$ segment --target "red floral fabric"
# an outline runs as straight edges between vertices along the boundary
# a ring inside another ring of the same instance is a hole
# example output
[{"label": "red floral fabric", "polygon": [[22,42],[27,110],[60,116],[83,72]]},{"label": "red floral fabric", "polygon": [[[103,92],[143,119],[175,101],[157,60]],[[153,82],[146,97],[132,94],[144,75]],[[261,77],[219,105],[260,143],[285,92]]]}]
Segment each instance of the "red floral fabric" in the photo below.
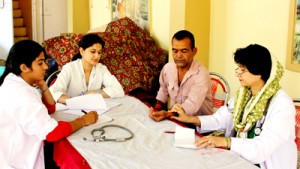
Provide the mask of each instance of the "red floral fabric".
[{"label": "red floral fabric", "polygon": [[55,60],[57,63],[59,68],[61,69],[62,66],[69,62],[70,62],[71,58],[79,51],[78,44],[83,35],[84,34],[78,34],[68,33],[66,34],[48,39],[43,42],[43,45],[46,51],[47,55],[52,56]]},{"label": "red floral fabric", "polygon": [[[126,94],[138,88],[140,88],[146,91],[154,91],[158,90],[158,79],[160,71],[165,63],[167,54],[163,49],[156,45],[154,41],[147,32],[144,31],[131,20],[126,17],[109,23],[105,32],[97,33],[106,43],[102,51],[102,56],[100,60],[102,64],[106,65],[109,70],[120,82]],[[78,52],[78,43],[84,34],[76,34],[70,33],[64,35],[52,38],[44,41],[43,46],[45,47],[46,53],[54,58],[60,68],[65,64],[69,62],[74,55]]]}]

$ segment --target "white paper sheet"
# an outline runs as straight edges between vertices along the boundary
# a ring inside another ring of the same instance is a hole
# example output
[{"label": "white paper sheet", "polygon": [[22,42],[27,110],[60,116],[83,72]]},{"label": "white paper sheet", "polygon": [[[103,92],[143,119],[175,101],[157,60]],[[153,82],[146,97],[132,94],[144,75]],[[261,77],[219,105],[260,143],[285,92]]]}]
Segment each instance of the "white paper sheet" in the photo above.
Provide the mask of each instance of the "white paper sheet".
[{"label": "white paper sheet", "polygon": [[195,149],[197,147],[194,145],[195,139],[195,131],[194,129],[186,128],[180,126],[176,126],[175,137],[173,145],[177,147],[186,148],[191,148]]},{"label": "white paper sheet", "polygon": [[66,104],[68,108],[68,109],[73,110],[82,110],[80,109],[89,110],[108,110],[108,108],[101,94],[86,94],[88,95],[83,95],[71,98],[66,100]]},{"label": "white paper sheet", "polygon": [[[56,103],[56,111],[62,111],[67,114],[71,114],[79,116],[82,116],[83,114],[81,110],[85,110],[86,112],[93,111],[97,111],[98,115],[102,114],[106,112],[112,108],[120,105],[121,104],[112,100],[114,99],[104,99],[102,97],[102,100],[104,100],[104,103],[107,108],[105,109],[86,109],[86,106],[82,106],[81,107],[82,103],[77,104],[80,106],[77,106],[75,107],[80,109],[72,109],[70,108],[66,105],[60,103]],[[76,102],[77,102],[87,97],[82,97],[80,98],[74,102],[71,99],[71,104],[76,104]],[[101,107],[102,105],[98,106]],[[92,97],[91,99],[93,99]]]},{"label": "white paper sheet", "polygon": [[92,126],[102,124],[104,123],[113,121],[114,119],[104,114],[100,115],[96,123],[95,123],[89,126]]},{"label": "white paper sheet", "polygon": [[[80,115],[70,114],[63,112],[65,111],[59,111],[61,112],[56,112],[52,114],[51,113],[51,117],[58,121],[69,121],[67,122],[71,121],[75,120],[75,119],[80,117]],[[101,115],[100,115],[96,123],[91,125],[90,126],[102,124],[104,123],[113,121],[113,118],[110,117],[104,114],[103,114]]]},{"label": "white paper sheet", "polygon": [[64,104],[60,103],[56,103],[56,111],[58,111],[67,110],[69,108]]},{"label": "white paper sheet", "polygon": [[84,110],[86,112],[92,111],[96,111],[98,115],[100,115],[108,111],[110,109],[107,109],[103,110],[105,109],[101,110],[93,110],[81,109],[79,110],[75,109],[77,110],[73,109],[69,109],[61,111],[67,114],[71,114],[79,116],[81,116],[85,114],[81,111]]}]

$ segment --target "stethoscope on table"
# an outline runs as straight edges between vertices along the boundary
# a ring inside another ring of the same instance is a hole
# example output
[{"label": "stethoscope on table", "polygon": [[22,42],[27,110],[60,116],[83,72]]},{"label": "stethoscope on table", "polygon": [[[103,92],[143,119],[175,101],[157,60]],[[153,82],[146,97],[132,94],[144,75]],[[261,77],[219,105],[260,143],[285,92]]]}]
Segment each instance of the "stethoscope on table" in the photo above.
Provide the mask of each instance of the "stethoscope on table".
[{"label": "stethoscope on table", "polygon": [[[88,141],[101,142],[109,141],[122,142],[132,139],[134,135],[132,131],[127,128],[124,127],[119,125],[109,124],[111,125],[105,125],[99,128],[93,129],[91,132],[91,134],[93,138],[94,139],[90,140],[84,137],[83,138],[84,141]],[[106,138],[105,132],[104,128],[114,127],[122,129],[128,132],[130,135],[129,137],[119,138]],[[96,132],[100,132],[100,134],[99,135],[95,135]]]}]

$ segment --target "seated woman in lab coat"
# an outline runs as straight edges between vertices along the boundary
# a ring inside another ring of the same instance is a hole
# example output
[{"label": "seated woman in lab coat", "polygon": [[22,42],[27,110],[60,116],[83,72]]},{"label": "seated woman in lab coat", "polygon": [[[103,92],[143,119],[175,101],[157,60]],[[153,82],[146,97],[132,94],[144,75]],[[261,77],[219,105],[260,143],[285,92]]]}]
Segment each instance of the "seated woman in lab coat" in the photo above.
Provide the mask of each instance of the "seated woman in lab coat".
[{"label": "seated woman in lab coat", "polygon": [[235,73],[241,85],[236,94],[235,98],[231,99],[227,105],[219,108],[215,114],[206,116],[190,116],[186,115],[180,105],[176,105],[171,111],[178,112],[179,117],[172,116],[171,118],[183,122],[191,123],[197,126],[198,131],[226,130],[226,137],[209,136],[201,138],[195,142],[195,146],[199,149],[205,148],[224,147],[264,169],[288,169],[296,168],[297,158],[297,151],[295,141],[295,108],[292,100],[287,93],[282,90],[279,82],[283,76],[284,68],[276,58],[271,56],[270,52],[265,47],[255,44],[237,50],[234,54],[234,59],[238,67],[235,71]]},{"label": "seated woman in lab coat", "polygon": [[102,65],[99,61],[101,57],[101,51],[106,43],[96,34],[91,34],[84,35],[79,44],[79,53],[72,58],[73,61],[63,66],[63,67],[57,79],[54,84],[49,88],[55,100],[59,103],[66,103],[66,99],[77,96],[85,94],[101,94],[105,98],[124,97],[124,91],[121,85],[114,75],[111,74],[105,65]]},{"label": "seated woman in lab coat", "polygon": [[53,142],[66,137],[81,128],[88,125],[93,124],[97,121],[98,117],[97,112],[90,112],[71,122],[57,121],[49,116],[48,111],[51,113],[55,111],[55,102],[44,80],[45,73],[48,67],[45,61],[44,51],[41,45],[36,42],[29,40],[24,40],[18,42],[13,45],[9,52],[6,63],[6,69],[0,79],[0,101],[1,105],[0,112],[0,138],[1,142],[0,147],[0,168],[25,168],[40,169],[45,168],[44,164],[43,145],[43,140]]}]

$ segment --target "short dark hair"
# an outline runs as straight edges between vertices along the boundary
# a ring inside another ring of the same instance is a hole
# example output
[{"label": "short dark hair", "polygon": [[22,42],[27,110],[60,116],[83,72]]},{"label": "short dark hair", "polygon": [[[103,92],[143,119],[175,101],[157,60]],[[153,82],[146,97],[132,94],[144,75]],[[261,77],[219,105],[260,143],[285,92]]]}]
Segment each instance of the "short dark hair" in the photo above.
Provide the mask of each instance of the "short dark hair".
[{"label": "short dark hair", "polygon": [[21,74],[20,64],[24,64],[31,69],[32,63],[41,53],[45,51],[43,47],[38,43],[34,41],[30,40],[24,40],[17,42],[11,47],[6,61],[5,70],[3,74],[0,79],[0,86],[1,86],[3,82],[5,77],[10,73],[12,73],[18,76]]},{"label": "short dark hair", "polygon": [[249,72],[255,75],[261,75],[262,78],[266,83],[268,79],[269,79],[271,71],[272,65],[271,55],[268,49],[260,45],[256,44],[252,44],[244,48],[238,48],[234,54],[234,59],[237,64],[241,64],[247,68]]},{"label": "short dark hair", "polygon": [[194,35],[190,32],[186,30],[181,30],[177,32],[173,35],[172,40],[173,42],[173,39],[179,40],[183,40],[185,38],[189,38],[191,42],[191,48],[194,49],[195,47],[195,40]]},{"label": "short dark hair", "polygon": [[[102,48],[104,48],[105,44],[105,43],[98,34],[93,33],[89,33],[89,34],[84,35],[80,41],[78,45],[79,47],[80,49],[80,47],[84,49],[84,50],[92,46],[97,43],[101,44]],[[76,60],[83,57],[81,55],[79,51],[74,57],[73,55],[72,61]]]}]

